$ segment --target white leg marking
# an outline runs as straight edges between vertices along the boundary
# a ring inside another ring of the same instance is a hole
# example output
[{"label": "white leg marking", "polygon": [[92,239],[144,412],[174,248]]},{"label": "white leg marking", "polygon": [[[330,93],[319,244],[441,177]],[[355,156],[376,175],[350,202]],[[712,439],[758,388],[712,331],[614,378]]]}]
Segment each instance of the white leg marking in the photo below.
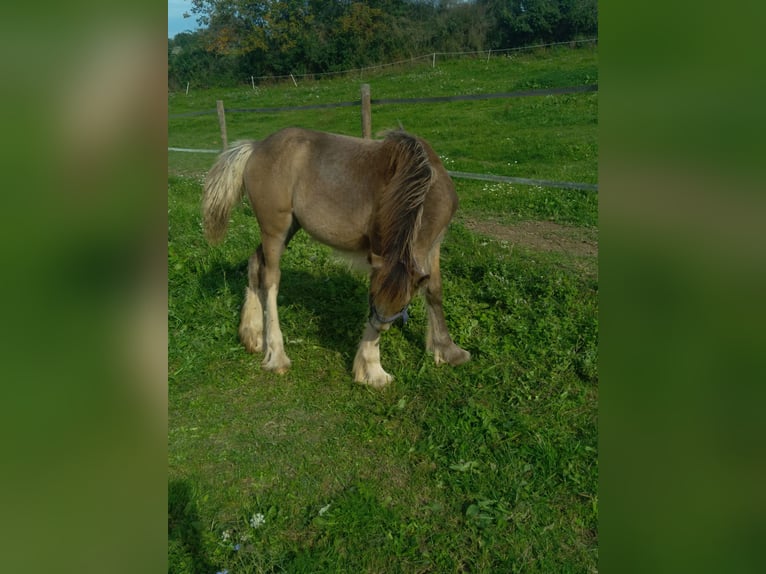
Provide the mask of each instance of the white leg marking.
[{"label": "white leg marking", "polygon": [[242,311],[239,329],[239,333],[241,341],[249,352],[259,352],[263,351],[263,307],[259,295],[248,286],[246,290],[245,300]]},{"label": "white leg marking", "polygon": [[266,355],[262,364],[264,369],[274,371],[278,373],[284,373],[289,369],[291,362],[284,351],[283,336],[280,328],[277,307],[277,291],[276,287],[270,287],[267,292],[266,297],[265,329],[266,347]]},{"label": "white leg marking", "polygon": [[393,377],[383,370],[380,361],[380,354],[379,347],[380,333],[367,321],[362,339],[355,357],[353,368],[354,380],[360,383],[369,385],[375,388],[381,388],[390,383]]}]

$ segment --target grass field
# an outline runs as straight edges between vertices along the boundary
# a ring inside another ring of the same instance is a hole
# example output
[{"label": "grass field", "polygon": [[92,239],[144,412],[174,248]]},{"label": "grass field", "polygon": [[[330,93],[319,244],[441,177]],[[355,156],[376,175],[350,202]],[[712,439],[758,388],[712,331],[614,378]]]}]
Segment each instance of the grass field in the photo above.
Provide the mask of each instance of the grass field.
[{"label": "grass field", "polygon": [[[247,354],[236,338],[248,257],[258,243],[258,228],[245,205],[235,211],[225,243],[215,248],[205,244],[200,225],[201,181],[215,156],[169,152],[168,199],[169,239],[169,572],[592,572],[597,570],[597,345],[598,341],[597,198],[594,193],[455,180],[462,205],[443,243],[445,310],[452,335],[474,358],[461,368],[437,367],[424,349],[425,307],[419,299],[412,305],[409,322],[386,333],[381,342],[382,362],[396,380],[381,392],[352,383],[351,365],[367,312],[366,277],[350,271],[326,249],[298,233],[284,257],[279,315],[293,369],[283,376],[259,370],[260,358]],[[402,124],[430,141],[449,169],[572,181],[597,182],[597,93],[515,100],[373,108],[373,131]],[[458,94],[593,83],[597,77],[597,49],[551,51],[489,60],[454,60],[364,76],[376,98]],[[213,108],[220,97],[231,107],[258,107],[358,100],[360,77],[276,86],[170,94],[169,113]],[[260,138],[280,127],[294,125],[359,135],[358,109],[342,108],[333,111],[227,115],[229,139]],[[169,121],[169,146],[212,149],[221,145],[215,115]],[[552,244],[526,241],[517,230],[544,229]],[[565,248],[582,243],[594,249]]]}]

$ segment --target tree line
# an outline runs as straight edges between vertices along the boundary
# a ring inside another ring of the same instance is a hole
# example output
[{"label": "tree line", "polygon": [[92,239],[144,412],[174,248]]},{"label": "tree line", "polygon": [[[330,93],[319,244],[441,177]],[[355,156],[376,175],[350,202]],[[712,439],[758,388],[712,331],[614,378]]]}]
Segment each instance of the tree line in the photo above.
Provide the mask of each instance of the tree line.
[{"label": "tree line", "polygon": [[198,86],[223,86],[240,84],[253,76],[324,73],[356,68],[438,52],[482,51],[580,39],[597,35],[597,0],[374,0],[367,2],[343,0],[192,0],[191,15],[203,28],[195,32],[178,34],[168,42],[169,89],[178,89],[191,80]]}]

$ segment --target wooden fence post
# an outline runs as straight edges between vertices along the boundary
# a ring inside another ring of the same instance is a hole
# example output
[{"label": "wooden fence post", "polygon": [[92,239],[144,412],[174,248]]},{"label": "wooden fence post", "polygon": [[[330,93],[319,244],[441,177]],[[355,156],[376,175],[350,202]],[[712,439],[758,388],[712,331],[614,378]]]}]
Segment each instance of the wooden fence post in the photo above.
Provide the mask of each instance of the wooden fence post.
[{"label": "wooden fence post", "polygon": [[220,128],[223,147],[224,150],[228,149],[227,134],[225,116],[223,101],[221,100],[217,100],[216,105]]},{"label": "wooden fence post", "polygon": [[371,139],[371,115],[370,84],[361,84],[361,109],[362,131],[362,137],[366,139]]}]

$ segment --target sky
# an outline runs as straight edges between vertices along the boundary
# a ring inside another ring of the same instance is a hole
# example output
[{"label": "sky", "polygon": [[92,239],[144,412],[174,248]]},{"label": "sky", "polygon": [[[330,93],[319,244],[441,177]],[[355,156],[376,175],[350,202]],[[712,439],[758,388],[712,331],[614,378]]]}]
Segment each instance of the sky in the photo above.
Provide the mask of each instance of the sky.
[{"label": "sky", "polygon": [[168,37],[171,38],[180,32],[191,31],[198,28],[194,15],[190,18],[183,18],[183,13],[187,12],[191,13],[191,2],[188,0],[168,0]]}]

